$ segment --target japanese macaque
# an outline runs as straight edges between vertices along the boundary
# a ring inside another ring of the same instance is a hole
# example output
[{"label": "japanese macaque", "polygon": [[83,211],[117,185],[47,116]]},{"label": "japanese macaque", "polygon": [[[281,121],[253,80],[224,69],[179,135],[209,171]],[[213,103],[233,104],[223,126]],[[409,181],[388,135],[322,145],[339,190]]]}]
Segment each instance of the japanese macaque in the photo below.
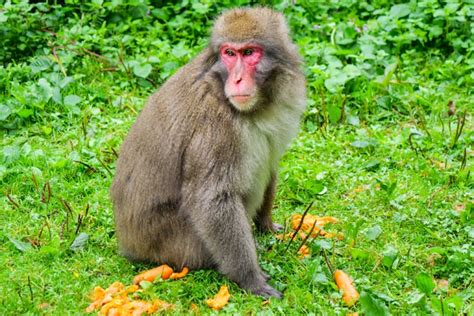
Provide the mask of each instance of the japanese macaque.
[{"label": "japanese macaque", "polygon": [[289,38],[287,25],[283,15],[266,7],[228,10],[216,20],[208,47],[164,83],[158,91],[152,95],[130,131],[121,148],[111,192],[115,212],[116,232],[122,253],[131,260],[146,261],[169,265],[178,270],[187,265],[190,269],[213,268],[252,293],[266,297],[281,297],[281,293],[267,283],[268,277],[259,266],[252,231],[252,220],[260,231],[274,231],[280,226],[273,223],[271,217],[279,160],[288,144],[298,131],[300,118],[306,103],[305,79],[300,68],[301,60],[296,47]]}]

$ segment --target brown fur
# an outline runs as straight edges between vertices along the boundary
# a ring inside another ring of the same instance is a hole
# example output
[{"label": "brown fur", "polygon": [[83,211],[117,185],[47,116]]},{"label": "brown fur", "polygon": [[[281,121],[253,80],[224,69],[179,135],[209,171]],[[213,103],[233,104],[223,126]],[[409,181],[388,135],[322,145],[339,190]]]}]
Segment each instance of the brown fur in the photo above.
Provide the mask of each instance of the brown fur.
[{"label": "brown fur", "polygon": [[[282,15],[266,8],[232,10],[225,13],[216,21],[210,46],[173,76],[151,97],[122,145],[116,173],[111,189],[115,212],[116,231],[121,251],[132,260],[149,261],[169,264],[178,269],[187,265],[190,269],[215,268],[244,288],[262,296],[280,296],[281,294],[266,283],[267,277],[259,267],[252,232],[251,219],[255,220],[259,229],[270,230],[274,228],[271,217],[278,162],[285,148],[298,129],[298,122],[305,105],[304,77],[299,69],[300,59],[287,34],[287,28]],[[226,72],[219,60],[218,43],[228,39],[260,43],[268,54],[256,74],[261,96],[255,110],[250,113],[242,113],[235,109],[226,98],[223,91]]]}]

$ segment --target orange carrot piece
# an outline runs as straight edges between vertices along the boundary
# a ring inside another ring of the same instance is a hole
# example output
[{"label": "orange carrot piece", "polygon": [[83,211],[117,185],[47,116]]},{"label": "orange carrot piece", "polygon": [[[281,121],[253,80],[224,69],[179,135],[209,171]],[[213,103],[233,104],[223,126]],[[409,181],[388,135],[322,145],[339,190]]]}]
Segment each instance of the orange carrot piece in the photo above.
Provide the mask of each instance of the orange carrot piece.
[{"label": "orange carrot piece", "polygon": [[310,249],[305,245],[303,245],[298,251],[298,256],[301,260],[302,259],[306,257],[310,257],[311,255],[310,253]]},{"label": "orange carrot piece", "polygon": [[339,289],[343,291],[343,296],[342,298],[344,302],[345,302],[347,306],[351,306],[355,304],[358,300],[360,296],[356,289],[355,288],[351,279],[346,273],[341,270],[336,270],[333,275],[336,283]]},{"label": "orange carrot piece", "polygon": [[230,294],[228,289],[226,285],[222,285],[218,293],[212,299],[208,299],[206,302],[208,306],[214,310],[219,310],[223,308],[228,302],[230,297]]},{"label": "orange carrot piece", "polygon": [[163,279],[167,279],[172,275],[173,271],[169,266],[165,264],[153,269],[145,271],[136,276],[133,281],[134,284],[138,284],[142,281],[147,281],[152,282],[159,276]]},{"label": "orange carrot piece", "polygon": [[169,278],[173,280],[182,278],[184,277],[188,274],[189,270],[187,267],[184,267],[181,272],[177,273],[176,271],[176,273],[172,273]]}]

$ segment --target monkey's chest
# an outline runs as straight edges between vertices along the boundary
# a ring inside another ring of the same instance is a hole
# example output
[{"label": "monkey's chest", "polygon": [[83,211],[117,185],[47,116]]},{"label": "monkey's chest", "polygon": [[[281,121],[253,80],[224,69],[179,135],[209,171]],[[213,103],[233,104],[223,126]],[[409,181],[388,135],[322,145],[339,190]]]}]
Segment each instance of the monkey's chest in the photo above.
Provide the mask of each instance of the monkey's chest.
[{"label": "monkey's chest", "polygon": [[281,153],[280,149],[275,147],[274,139],[257,129],[250,126],[244,130],[243,137],[244,154],[243,155],[242,171],[244,187],[244,203],[247,211],[250,218],[253,218],[263,202],[266,189],[270,182],[272,173],[276,171]]}]

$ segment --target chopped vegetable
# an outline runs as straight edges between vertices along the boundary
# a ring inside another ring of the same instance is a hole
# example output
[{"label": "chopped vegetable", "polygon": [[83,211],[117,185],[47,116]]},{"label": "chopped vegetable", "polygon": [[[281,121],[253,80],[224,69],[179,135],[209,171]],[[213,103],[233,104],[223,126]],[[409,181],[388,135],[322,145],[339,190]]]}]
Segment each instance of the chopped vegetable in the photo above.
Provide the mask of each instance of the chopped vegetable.
[{"label": "chopped vegetable", "polygon": [[[306,233],[299,237],[304,238],[308,234],[309,234],[316,221],[316,226],[311,233],[311,237],[315,237],[319,234],[324,235],[322,227],[329,223],[337,223],[338,219],[334,217],[328,216],[324,216],[322,217],[314,215],[308,214],[304,217],[303,223],[301,227],[300,233]],[[300,224],[302,219],[302,214],[296,214],[292,216],[291,222],[293,230],[296,230]]]},{"label": "chopped vegetable", "polygon": [[136,276],[133,281],[134,284],[138,284],[142,281],[147,281],[152,282],[159,276],[163,279],[168,279],[173,274],[173,270],[167,265],[162,265],[158,267],[150,270],[145,271]]},{"label": "chopped vegetable", "polygon": [[184,267],[181,272],[177,273],[172,273],[169,278],[173,280],[175,279],[179,279],[184,277],[188,274],[189,270],[187,267]]},{"label": "chopped vegetable", "polygon": [[95,288],[91,296],[93,302],[85,310],[89,313],[100,309],[100,315],[136,315],[151,314],[160,309],[168,309],[172,307],[172,305],[163,301],[157,299],[152,302],[148,302],[140,300],[136,300],[130,299],[129,294],[140,291],[138,285],[133,285],[126,287],[120,282],[115,282],[105,290],[100,287]]},{"label": "chopped vegetable", "polygon": [[206,302],[208,306],[214,310],[219,310],[223,308],[228,302],[230,297],[230,294],[228,289],[226,285],[222,285],[218,293],[212,299],[208,299]]},{"label": "chopped vegetable", "polygon": [[304,259],[302,258],[309,257],[310,255],[310,251],[308,247],[309,246],[304,245],[298,250],[299,258]]},{"label": "chopped vegetable", "polygon": [[355,288],[351,279],[346,273],[341,270],[336,270],[333,275],[336,283],[339,289],[343,291],[343,296],[342,298],[344,302],[345,302],[347,306],[351,306],[355,304],[358,300],[360,296],[356,289]]}]

